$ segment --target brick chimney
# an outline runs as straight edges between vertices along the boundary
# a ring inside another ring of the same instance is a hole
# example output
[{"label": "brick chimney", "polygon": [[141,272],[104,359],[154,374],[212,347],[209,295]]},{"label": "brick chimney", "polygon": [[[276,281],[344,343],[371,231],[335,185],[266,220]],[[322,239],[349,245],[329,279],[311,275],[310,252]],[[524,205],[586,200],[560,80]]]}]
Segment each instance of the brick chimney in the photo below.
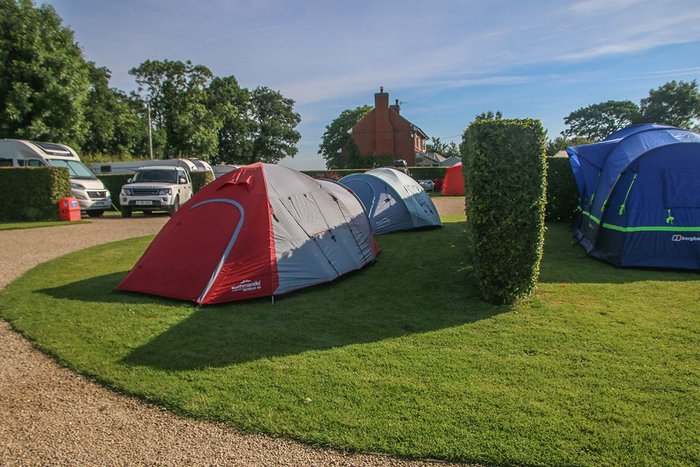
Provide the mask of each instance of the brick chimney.
[{"label": "brick chimney", "polygon": [[396,99],[394,105],[390,106],[390,108],[394,110],[397,114],[400,114],[400,103],[398,99]]},{"label": "brick chimney", "polygon": [[389,98],[388,93],[384,93],[383,87],[380,87],[380,92],[375,94],[375,155],[386,155],[393,154],[394,150],[393,143],[393,128],[389,119]]}]

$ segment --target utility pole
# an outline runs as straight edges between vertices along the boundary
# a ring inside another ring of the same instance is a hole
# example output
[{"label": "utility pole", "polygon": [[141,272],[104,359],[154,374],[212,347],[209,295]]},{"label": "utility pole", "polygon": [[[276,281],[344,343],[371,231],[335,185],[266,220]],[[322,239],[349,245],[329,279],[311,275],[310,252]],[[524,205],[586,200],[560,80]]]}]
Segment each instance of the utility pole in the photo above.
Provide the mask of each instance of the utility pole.
[{"label": "utility pole", "polygon": [[149,154],[151,161],[153,158],[152,135],[152,128],[150,106],[150,102],[147,102],[148,125],[148,134],[149,150]]}]

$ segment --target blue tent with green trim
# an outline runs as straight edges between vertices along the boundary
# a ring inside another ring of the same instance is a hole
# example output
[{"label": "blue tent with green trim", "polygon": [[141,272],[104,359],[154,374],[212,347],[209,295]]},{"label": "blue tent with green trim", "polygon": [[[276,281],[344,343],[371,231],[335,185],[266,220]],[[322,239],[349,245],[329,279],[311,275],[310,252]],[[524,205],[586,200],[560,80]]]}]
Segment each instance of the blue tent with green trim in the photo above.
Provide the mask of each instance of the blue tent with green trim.
[{"label": "blue tent with green trim", "polygon": [[574,226],[574,235],[589,255],[619,266],[700,269],[700,134],[686,130],[662,125],[641,124],[631,126],[612,134],[603,142],[566,148],[576,181],[580,197],[579,214]]}]

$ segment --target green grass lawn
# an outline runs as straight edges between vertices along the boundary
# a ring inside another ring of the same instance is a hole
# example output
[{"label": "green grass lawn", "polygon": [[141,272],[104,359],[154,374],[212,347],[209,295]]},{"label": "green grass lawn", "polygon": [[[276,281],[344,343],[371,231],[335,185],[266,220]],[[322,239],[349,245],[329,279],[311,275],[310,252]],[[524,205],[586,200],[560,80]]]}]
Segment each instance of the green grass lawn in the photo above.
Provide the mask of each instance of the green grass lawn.
[{"label": "green grass lawn", "polygon": [[88,221],[83,220],[79,221],[43,221],[21,222],[0,222],[0,231],[7,230],[29,229],[34,228],[48,227],[68,225],[72,225],[84,223],[88,223]]},{"label": "green grass lawn", "polygon": [[149,296],[114,292],[114,288],[147,246],[151,238],[135,239],[92,248],[37,267],[9,286],[0,297],[0,311],[14,326],[61,362],[110,386],[192,416],[224,421],[233,427],[349,449],[495,464],[552,465],[698,465],[700,458],[700,278],[697,273],[620,269],[587,257],[579,246],[572,246],[566,225],[549,225],[540,282],[533,297],[513,307],[497,307],[479,301],[469,280],[463,242],[464,222],[449,222],[441,229],[390,234],[378,238],[384,250],[375,265],[335,282],[289,295],[273,304],[267,299],[200,308],[184,303]]}]

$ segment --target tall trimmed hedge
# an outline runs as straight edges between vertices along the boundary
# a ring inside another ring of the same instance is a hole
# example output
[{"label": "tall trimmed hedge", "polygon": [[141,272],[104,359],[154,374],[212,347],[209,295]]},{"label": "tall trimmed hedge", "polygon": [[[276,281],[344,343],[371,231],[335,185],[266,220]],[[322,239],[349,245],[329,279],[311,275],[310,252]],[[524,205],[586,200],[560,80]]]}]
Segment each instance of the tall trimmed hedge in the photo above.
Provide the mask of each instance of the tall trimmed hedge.
[{"label": "tall trimmed hedge", "polygon": [[0,220],[7,221],[27,221],[50,220],[58,219],[58,203],[61,198],[71,195],[69,173],[66,168],[50,167],[43,167],[39,168],[0,168]]},{"label": "tall trimmed hedge", "polygon": [[546,181],[545,133],[539,120],[477,120],[468,127],[464,134],[461,151],[465,169],[467,228],[473,275],[482,296],[488,301],[499,304],[511,303],[531,292],[537,280],[544,241],[544,220]]},{"label": "tall trimmed hedge", "polygon": [[547,157],[547,201],[545,217],[547,221],[555,221],[570,222],[572,221],[579,201],[579,197],[575,180],[568,157]]}]

